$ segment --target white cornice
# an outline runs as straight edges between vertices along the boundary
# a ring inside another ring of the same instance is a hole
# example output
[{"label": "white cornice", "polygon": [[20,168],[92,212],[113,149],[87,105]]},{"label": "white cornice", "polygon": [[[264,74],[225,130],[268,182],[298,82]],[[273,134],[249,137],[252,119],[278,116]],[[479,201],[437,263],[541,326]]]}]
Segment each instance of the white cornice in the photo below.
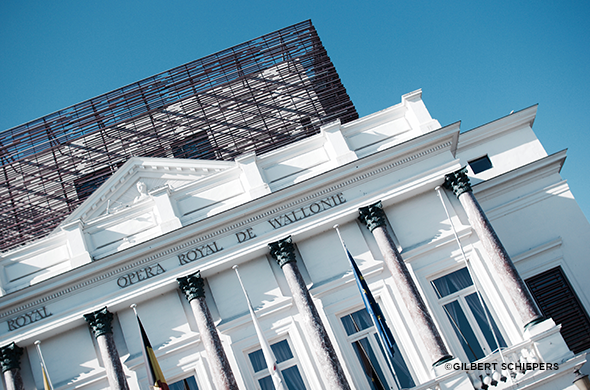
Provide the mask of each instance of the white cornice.
[{"label": "white cornice", "polygon": [[567,156],[567,150],[563,150],[553,154],[512,170],[472,186],[473,190],[480,202],[484,202],[489,198],[513,190],[513,186],[518,185],[522,186],[524,184],[536,181],[540,179],[560,172]]},{"label": "white cornice", "polygon": [[525,251],[511,256],[512,262],[517,263],[529,259],[542,253],[547,252],[554,249],[562,246],[563,242],[561,237],[557,237],[557,238],[536,246]]},{"label": "white cornice", "polygon": [[497,138],[501,133],[516,129],[525,125],[532,127],[537,113],[537,104],[528,108],[515,112],[486,124],[464,132],[460,135],[459,150],[483,143],[492,138]]}]

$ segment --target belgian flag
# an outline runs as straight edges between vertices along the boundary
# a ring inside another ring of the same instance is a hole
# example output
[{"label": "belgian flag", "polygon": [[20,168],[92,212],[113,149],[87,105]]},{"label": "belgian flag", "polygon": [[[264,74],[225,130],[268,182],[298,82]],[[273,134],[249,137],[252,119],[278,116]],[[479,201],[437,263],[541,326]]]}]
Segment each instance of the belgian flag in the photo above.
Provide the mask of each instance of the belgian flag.
[{"label": "belgian flag", "polygon": [[50,382],[44,366],[45,365],[41,364],[43,381],[44,386],[44,390],[53,390],[53,388]]},{"label": "belgian flag", "polygon": [[140,330],[143,350],[142,350],[146,367],[150,389],[170,390],[167,384],[149,340],[140,320],[136,312],[136,316]]}]

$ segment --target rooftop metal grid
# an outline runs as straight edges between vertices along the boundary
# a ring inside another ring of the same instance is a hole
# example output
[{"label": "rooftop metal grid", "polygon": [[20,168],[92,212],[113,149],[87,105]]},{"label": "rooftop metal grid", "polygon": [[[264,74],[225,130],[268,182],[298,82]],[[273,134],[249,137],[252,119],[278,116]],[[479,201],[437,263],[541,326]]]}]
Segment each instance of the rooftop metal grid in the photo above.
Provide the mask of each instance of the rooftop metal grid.
[{"label": "rooftop metal grid", "polygon": [[311,22],[305,21],[197,60],[78,104],[14,128],[0,132],[0,250],[8,250],[48,234],[103,183],[131,156],[229,160],[243,153],[253,151],[260,154],[317,133],[321,125],[339,118],[344,124],[359,117]]}]

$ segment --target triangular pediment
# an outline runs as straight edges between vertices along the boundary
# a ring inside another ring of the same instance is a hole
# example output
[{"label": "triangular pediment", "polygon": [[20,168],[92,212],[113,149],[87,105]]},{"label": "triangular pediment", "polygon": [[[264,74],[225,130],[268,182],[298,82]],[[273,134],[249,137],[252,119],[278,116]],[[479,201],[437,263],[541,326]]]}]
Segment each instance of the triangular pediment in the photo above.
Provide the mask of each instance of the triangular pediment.
[{"label": "triangular pediment", "polygon": [[76,220],[87,221],[134,205],[142,202],[149,197],[150,192],[166,187],[172,192],[194,184],[212,176],[236,167],[236,162],[183,159],[133,157],[122,166],[69,216],[59,225],[63,225]]}]

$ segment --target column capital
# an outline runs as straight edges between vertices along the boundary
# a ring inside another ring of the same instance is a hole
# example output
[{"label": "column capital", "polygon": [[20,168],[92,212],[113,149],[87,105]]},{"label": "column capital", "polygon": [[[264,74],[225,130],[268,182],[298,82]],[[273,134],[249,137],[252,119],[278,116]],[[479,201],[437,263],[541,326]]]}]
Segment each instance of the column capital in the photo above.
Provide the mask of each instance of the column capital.
[{"label": "column capital", "polygon": [[106,306],[101,309],[91,313],[85,314],[84,317],[94,334],[95,338],[105,334],[112,333],[112,326],[113,314],[107,310]]},{"label": "column capital", "polygon": [[464,167],[456,171],[445,175],[445,181],[442,187],[453,191],[457,198],[465,192],[471,192],[472,190],[467,173],[467,167]]},{"label": "column capital", "polygon": [[20,369],[20,358],[23,353],[23,348],[17,346],[15,342],[13,342],[6,346],[0,348],[0,364],[3,372],[13,369]]},{"label": "column capital", "polygon": [[296,262],[295,250],[294,246],[292,242],[292,238],[293,237],[289,236],[281,240],[274,242],[268,244],[270,251],[271,256],[277,261],[278,265],[282,268],[286,264],[290,262]]},{"label": "column capital", "polygon": [[376,228],[381,226],[385,226],[385,213],[384,213],[381,201],[378,201],[377,203],[367,206],[359,208],[359,220],[365,224],[368,229],[372,232]]},{"label": "column capital", "polygon": [[190,303],[193,299],[200,298],[205,298],[204,280],[201,276],[200,271],[194,273],[177,279],[178,284],[180,289],[184,292],[186,298]]}]

